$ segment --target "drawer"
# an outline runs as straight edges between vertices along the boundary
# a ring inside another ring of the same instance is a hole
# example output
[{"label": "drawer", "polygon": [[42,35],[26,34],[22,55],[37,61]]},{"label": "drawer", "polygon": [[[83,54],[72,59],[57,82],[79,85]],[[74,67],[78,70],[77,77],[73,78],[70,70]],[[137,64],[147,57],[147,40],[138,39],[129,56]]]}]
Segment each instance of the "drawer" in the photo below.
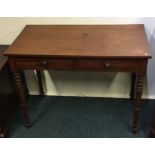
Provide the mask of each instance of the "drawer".
[{"label": "drawer", "polygon": [[54,70],[65,70],[76,71],[80,70],[97,71],[137,71],[141,63],[141,61],[139,60],[125,60],[107,59],[99,59],[77,58],[79,59],[71,58],[29,58],[25,59],[19,58],[17,59],[16,60],[16,64],[19,69],[31,69],[49,70],[47,69]]}]

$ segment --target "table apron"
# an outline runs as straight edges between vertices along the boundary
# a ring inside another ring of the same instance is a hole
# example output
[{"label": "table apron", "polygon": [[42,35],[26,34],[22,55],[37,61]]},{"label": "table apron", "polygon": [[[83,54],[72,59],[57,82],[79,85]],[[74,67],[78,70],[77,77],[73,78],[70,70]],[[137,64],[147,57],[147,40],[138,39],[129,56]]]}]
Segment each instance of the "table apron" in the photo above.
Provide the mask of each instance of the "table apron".
[{"label": "table apron", "polygon": [[140,70],[141,70],[142,66],[147,64],[147,60],[136,59],[103,59],[91,58],[93,59],[87,58],[80,58],[76,59],[72,58],[15,58],[11,60],[18,69],[25,70],[55,70],[74,71],[101,71],[110,72],[114,71],[119,72],[136,72]]}]

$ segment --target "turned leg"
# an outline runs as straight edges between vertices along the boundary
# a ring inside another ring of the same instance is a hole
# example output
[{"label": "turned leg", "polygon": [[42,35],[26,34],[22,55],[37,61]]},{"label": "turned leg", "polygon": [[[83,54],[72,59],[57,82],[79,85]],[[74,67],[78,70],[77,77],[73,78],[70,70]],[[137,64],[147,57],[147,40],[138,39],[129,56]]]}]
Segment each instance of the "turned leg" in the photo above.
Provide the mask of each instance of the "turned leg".
[{"label": "turned leg", "polygon": [[133,118],[132,131],[135,133],[138,131],[139,119],[141,107],[141,98],[143,90],[144,78],[145,77],[139,74],[137,74],[137,82],[136,87],[135,102],[134,113]]},{"label": "turned leg", "polygon": [[42,82],[41,71],[40,70],[36,70],[36,73],[38,81],[40,93],[41,96],[44,96],[43,83]]},{"label": "turned leg", "polygon": [[19,99],[19,105],[21,109],[25,123],[26,126],[29,127],[31,126],[31,124],[28,114],[26,101],[25,90],[24,88],[22,76],[20,72],[14,72],[13,74],[16,84],[17,91]]},{"label": "turned leg", "polygon": [[136,76],[137,74],[136,73],[132,73],[131,76],[131,85],[130,96],[130,100],[133,101],[134,101],[135,97],[136,89],[135,91],[136,85]]},{"label": "turned leg", "polygon": [[25,90],[26,97],[30,96],[29,95],[29,90],[26,83],[26,80],[24,71],[21,71],[21,73],[22,77]]}]

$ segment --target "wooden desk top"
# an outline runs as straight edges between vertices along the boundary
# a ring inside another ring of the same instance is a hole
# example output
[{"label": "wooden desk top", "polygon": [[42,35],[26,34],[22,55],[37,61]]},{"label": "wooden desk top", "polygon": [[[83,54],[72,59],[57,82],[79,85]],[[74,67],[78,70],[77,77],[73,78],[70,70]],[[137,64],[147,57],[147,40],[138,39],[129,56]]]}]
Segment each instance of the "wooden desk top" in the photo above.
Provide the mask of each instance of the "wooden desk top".
[{"label": "wooden desk top", "polygon": [[117,57],[120,58],[151,58],[150,50],[148,45],[144,28],[144,25],[140,24],[130,25],[27,25],[17,38],[7,50],[4,55],[12,56],[16,56],[49,57],[80,57],[113,58]]}]

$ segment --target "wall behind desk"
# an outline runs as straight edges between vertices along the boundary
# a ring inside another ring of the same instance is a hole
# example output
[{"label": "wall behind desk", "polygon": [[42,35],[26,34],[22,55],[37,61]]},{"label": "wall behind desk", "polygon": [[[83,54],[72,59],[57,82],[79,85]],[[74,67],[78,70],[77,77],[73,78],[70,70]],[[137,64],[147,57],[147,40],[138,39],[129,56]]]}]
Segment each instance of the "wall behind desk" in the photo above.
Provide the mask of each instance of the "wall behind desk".
[{"label": "wall behind desk", "polygon": [[[86,96],[109,97],[128,98],[130,89],[130,73],[114,73],[88,72],[90,73],[84,72],[66,72],[60,71],[56,72],[52,71],[44,71],[43,75],[45,91],[46,91],[47,95],[78,96]],[[144,91],[143,98],[155,98],[155,70],[154,72],[155,60],[154,58],[155,54],[155,17],[147,18],[106,18],[98,17],[100,18],[90,17],[78,17],[72,18],[68,17],[62,18],[64,17],[38,18],[39,17],[31,18],[8,18],[4,17],[4,18],[0,17],[0,44],[11,44],[24,27],[25,25],[30,24],[144,24],[149,44],[152,51],[152,58],[153,59],[149,60],[148,66],[147,77],[145,81]],[[31,71],[26,71],[26,77],[28,86],[31,94],[38,94],[38,87],[36,79],[35,72]]]}]

